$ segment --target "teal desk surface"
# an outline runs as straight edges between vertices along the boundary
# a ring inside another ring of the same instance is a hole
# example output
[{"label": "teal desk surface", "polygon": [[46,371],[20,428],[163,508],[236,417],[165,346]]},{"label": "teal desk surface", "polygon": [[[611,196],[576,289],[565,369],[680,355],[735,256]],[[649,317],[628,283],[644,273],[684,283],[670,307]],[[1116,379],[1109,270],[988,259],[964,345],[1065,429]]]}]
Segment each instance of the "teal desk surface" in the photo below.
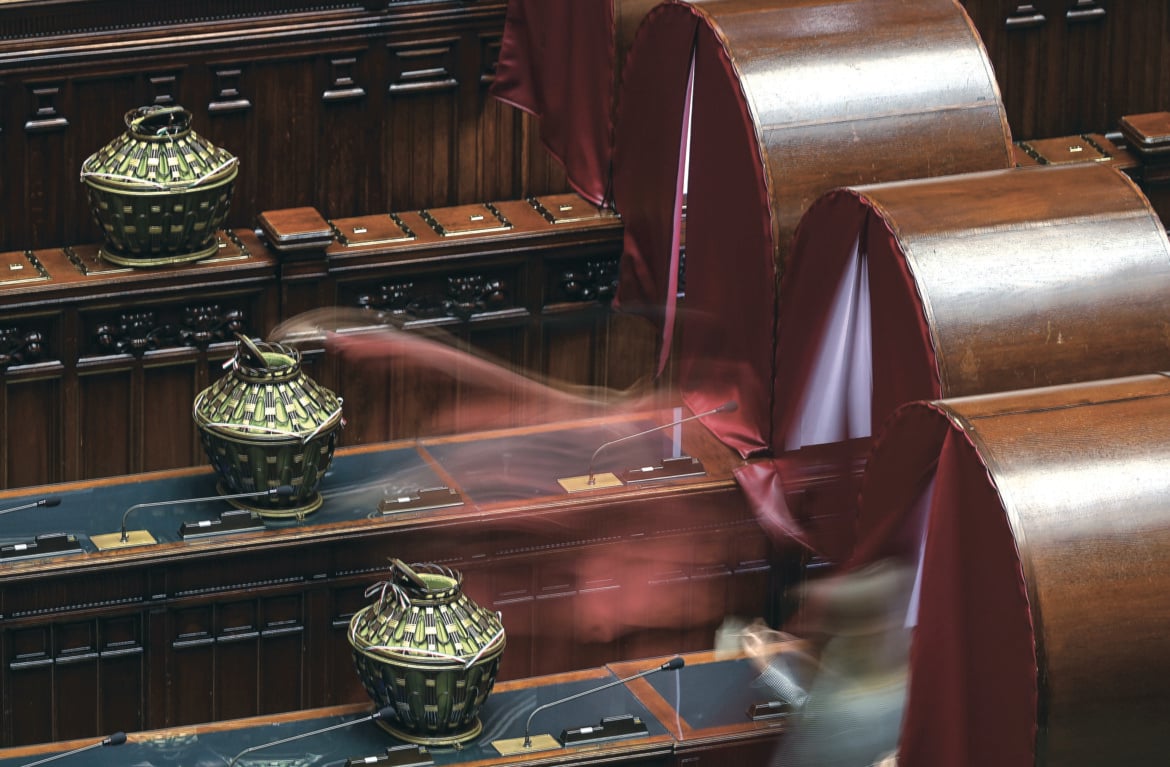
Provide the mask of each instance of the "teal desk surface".
[{"label": "teal desk surface", "polygon": [[[158,544],[98,552],[103,556],[150,557],[161,553],[216,545],[208,542],[228,538],[236,542],[263,541],[266,534],[312,534],[371,520],[392,520],[378,510],[382,500],[409,497],[424,489],[448,487],[456,491],[456,504],[443,513],[470,516],[487,507],[553,500],[563,502],[567,495],[557,482],[557,478],[587,474],[594,451],[603,444],[670,421],[678,411],[666,411],[650,416],[486,433],[479,435],[340,450],[319,486],[325,500],[321,508],[300,519],[264,519],[261,529],[201,538],[180,536],[180,527],[215,519],[232,507],[223,500],[153,506],[134,510],[127,520],[127,529],[150,531]],[[137,504],[212,497],[219,494],[212,469],[193,468],[0,493],[0,511],[52,496],[61,499],[58,506],[23,509],[0,515],[0,547],[20,547],[49,532],[76,536],[78,551],[48,556],[0,556],[0,574],[26,561],[69,560],[75,563],[98,551],[90,537],[120,531],[124,512]],[[658,464],[681,453],[680,430],[667,429],[605,448],[593,467],[597,473]],[[582,502],[606,490],[575,494],[573,502]],[[661,484],[678,485],[683,479]]]},{"label": "teal desk surface", "polygon": [[[590,690],[657,666],[667,659],[625,662],[611,667],[498,684],[480,712],[484,732],[461,748],[434,747],[427,750],[435,765],[471,765],[517,763],[578,763],[628,761],[668,754],[684,741],[704,736],[777,738],[783,731],[784,721],[753,722],[745,711],[751,704],[766,700],[766,691],[755,684],[755,674],[748,662],[740,658],[720,659],[709,653],[687,654],[687,666],[678,671],[662,671],[547,708],[533,716],[531,734],[559,736],[563,730],[595,725],[605,717],[630,714],[644,721],[648,734],[628,739],[566,747],[505,758],[492,746],[496,740],[523,737],[528,716],[539,706]],[[83,764],[93,767],[224,767],[245,749],[350,722],[355,724],[244,754],[237,763],[241,767],[341,767],[347,759],[385,754],[388,747],[404,745],[370,721],[358,721],[372,712],[372,706],[350,706],[129,734],[125,745],[95,748],[56,760],[53,764]],[[0,767],[17,767],[99,741],[93,740],[0,750]]]}]

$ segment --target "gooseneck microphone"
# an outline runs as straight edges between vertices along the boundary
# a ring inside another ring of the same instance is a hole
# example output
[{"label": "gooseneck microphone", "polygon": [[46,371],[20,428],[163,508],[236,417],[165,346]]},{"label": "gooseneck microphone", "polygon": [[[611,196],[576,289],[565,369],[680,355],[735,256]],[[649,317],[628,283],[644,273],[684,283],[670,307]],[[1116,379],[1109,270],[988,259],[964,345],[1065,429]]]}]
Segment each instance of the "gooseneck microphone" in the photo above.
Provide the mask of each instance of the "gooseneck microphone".
[{"label": "gooseneck microphone", "polygon": [[662,671],[678,670],[686,666],[683,657],[676,656],[663,664],[582,692],[541,705],[532,711],[527,720],[523,739],[512,739],[497,741],[493,744],[502,755],[512,755],[532,750],[544,750],[548,748],[557,748],[561,745],[549,736],[544,737],[552,744],[534,747],[531,735],[531,723],[536,714],[542,711],[579,698],[596,693],[621,684]]},{"label": "gooseneck microphone", "polygon": [[[684,418],[679,419],[604,443],[595,450],[590,459],[587,475],[560,478],[556,481],[569,493],[595,489],[621,486],[623,482],[614,474],[607,472],[599,476],[594,472],[594,466],[600,453],[611,446],[658,431],[675,427],[686,422],[716,414],[735,412],[738,408],[738,402],[728,401],[716,408]],[[642,476],[641,480],[650,479]]]},{"label": "gooseneck microphone", "polygon": [[618,438],[602,444],[594,451],[589,462],[587,484],[595,485],[596,480],[594,465],[599,454],[604,450],[614,445],[658,431],[670,428],[697,419],[717,414],[735,412],[738,408],[738,403],[734,401],[729,401],[716,408],[684,418],[675,420],[637,433]]},{"label": "gooseneck microphone", "polygon": [[228,767],[233,767],[240,758],[247,754],[263,749],[314,736],[335,730],[349,727],[375,720],[390,718],[394,716],[394,706],[386,706],[364,717],[363,717],[316,730],[261,744],[248,748],[238,753],[227,763]]},{"label": "gooseneck microphone", "polygon": [[127,529],[127,521],[132,512],[144,508],[173,505],[178,505],[244,498],[267,497],[274,497],[287,498],[295,494],[295,490],[290,486],[285,485],[260,491],[198,498],[150,502],[136,504],[128,508],[123,514],[121,526],[121,539],[123,543],[128,542],[129,536]]},{"label": "gooseneck microphone", "polygon": [[60,505],[61,501],[60,497],[54,496],[48,496],[31,502],[5,509],[0,510],[0,515],[31,508],[42,507],[54,507]]},{"label": "gooseneck microphone", "polygon": [[120,531],[115,533],[107,533],[90,536],[90,540],[98,550],[103,550],[157,543],[153,535],[147,530],[130,531],[127,526],[129,517],[133,512],[145,508],[164,506],[174,506],[206,502],[225,501],[240,498],[273,497],[285,498],[295,496],[296,489],[287,485],[252,492],[140,503],[129,507],[122,516]]},{"label": "gooseneck microphone", "polygon": [[115,746],[120,745],[126,742],[128,736],[123,732],[119,731],[97,742],[84,746],[57,754],[23,765],[21,767],[34,767],[52,761],[74,755],[94,748],[108,746]]}]

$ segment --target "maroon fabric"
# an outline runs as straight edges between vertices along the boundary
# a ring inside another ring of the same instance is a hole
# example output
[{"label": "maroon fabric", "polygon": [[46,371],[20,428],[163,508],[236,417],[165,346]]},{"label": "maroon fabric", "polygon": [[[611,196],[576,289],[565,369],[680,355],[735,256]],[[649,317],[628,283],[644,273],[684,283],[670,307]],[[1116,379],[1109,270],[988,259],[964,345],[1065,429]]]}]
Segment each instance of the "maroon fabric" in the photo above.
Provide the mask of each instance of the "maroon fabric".
[{"label": "maroon fabric", "polygon": [[694,98],[686,244],[686,306],[680,328],[680,387],[685,403],[697,413],[733,399],[740,409],[715,432],[722,441],[745,456],[762,453],[771,447],[768,437],[771,420],[776,291],[775,248],[772,227],[771,204],[755,124],[738,76],[719,37],[709,26],[701,25],[696,39]]},{"label": "maroon fabric", "polygon": [[865,249],[868,257],[873,349],[872,433],[876,434],[895,410],[907,402],[936,399],[947,395],[943,392],[937,357],[926,314],[926,310],[902,248],[885,220],[872,212],[866,228]]},{"label": "maroon fabric", "polygon": [[862,233],[870,214],[853,191],[845,189],[831,192],[821,198],[802,216],[794,235],[793,245],[781,281],[775,331],[777,340],[776,348],[775,405],[770,439],[776,450],[782,449],[786,434],[795,419],[829,320],[832,303],[855,242]]},{"label": "maroon fabric", "polygon": [[883,218],[855,190],[843,189],[824,194],[801,218],[781,284],[776,332],[776,403],[771,441],[779,449],[797,417],[829,319],[833,300],[849,260],[854,242],[860,237],[859,251],[866,255],[869,281],[873,367],[872,421],[869,432],[874,434],[897,407],[907,402],[941,397],[941,379],[922,302],[898,241]]},{"label": "maroon fabric", "polygon": [[862,494],[855,565],[885,556],[912,554],[920,523],[911,514],[916,497],[925,487],[934,466],[934,487],[922,558],[921,591],[910,661],[910,688],[898,753],[901,767],[977,767],[1030,767],[1034,764],[1037,729],[1038,671],[1033,628],[1018,551],[1006,513],[984,459],[964,431],[933,406],[919,402],[899,410],[879,439],[868,464]]},{"label": "maroon fabric", "polygon": [[871,442],[866,439],[827,444],[783,454],[773,459],[756,460],[735,470],[735,476],[764,530],[780,546],[797,545],[814,553],[827,563],[845,563],[853,549],[856,516],[859,470]]},{"label": "maroon fabric", "polygon": [[540,139],[564,167],[570,184],[583,197],[600,206],[606,202],[609,189],[613,103],[615,83],[615,26],[612,0],[509,0],[501,48],[490,93],[497,98],[540,117]]},{"label": "maroon fabric", "polygon": [[680,171],[679,162],[687,84],[698,19],[692,8],[676,5],[659,5],[650,11],[637,31],[626,58],[619,92],[614,139],[613,201],[624,222],[624,246],[616,304],[624,311],[648,314],[662,328],[664,318],[661,310],[667,303],[672,258],[671,244],[678,211],[674,198]]}]

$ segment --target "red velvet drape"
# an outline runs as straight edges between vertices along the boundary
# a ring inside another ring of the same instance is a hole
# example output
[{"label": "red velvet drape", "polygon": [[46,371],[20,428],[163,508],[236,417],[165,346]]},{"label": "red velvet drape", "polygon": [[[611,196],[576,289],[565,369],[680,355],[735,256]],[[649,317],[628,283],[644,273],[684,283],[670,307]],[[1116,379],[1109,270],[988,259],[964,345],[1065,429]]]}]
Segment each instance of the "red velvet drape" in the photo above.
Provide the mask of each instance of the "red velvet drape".
[{"label": "red velvet drape", "polygon": [[496,98],[540,117],[540,136],[544,145],[564,167],[570,184],[582,197],[600,206],[608,198],[610,170],[615,56],[614,14],[612,0],[509,0],[500,52],[490,93]]}]

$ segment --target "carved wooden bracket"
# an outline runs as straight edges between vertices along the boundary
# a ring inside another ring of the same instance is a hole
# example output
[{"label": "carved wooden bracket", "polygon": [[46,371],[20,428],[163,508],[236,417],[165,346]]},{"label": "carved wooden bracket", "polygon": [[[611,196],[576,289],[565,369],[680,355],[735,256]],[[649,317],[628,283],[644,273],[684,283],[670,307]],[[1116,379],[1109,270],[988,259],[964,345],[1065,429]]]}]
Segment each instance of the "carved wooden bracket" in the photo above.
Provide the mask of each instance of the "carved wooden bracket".
[{"label": "carved wooden bracket", "polygon": [[210,114],[225,114],[245,111],[251,108],[252,104],[250,100],[242,96],[239,87],[242,71],[238,68],[222,68],[214,70],[216,97],[209,103],[208,108]]},{"label": "carved wooden bracket", "polygon": [[366,90],[356,84],[353,78],[353,69],[358,59],[354,57],[334,58],[330,60],[332,83],[328,89],[323,92],[322,100],[327,103],[332,102],[353,101],[363,98],[366,94]]},{"label": "carved wooden bracket", "polygon": [[170,106],[176,104],[176,94],[177,76],[174,74],[156,74],[148,77],[148,81],[154,94],[152,103],[158,105]]},{"label": "carved wooden bracket", "polygon": [[116,321],[99,324],[94,334],[98,348],[105,353],[130,354],[139,358],[148,351],[165,348],[192,347],[204,350],[213,342],[231,340],[237,332],[246,332],[246,316],[242,310],[234,309],[223,311],[218,304],[186,306],[181,311],[181,320],[177,323],[160,321],[155,312],[148,310],[122,313]]},{"label": "carved wooden bracket", "polygon": [[183,312],[182,326],[178,332],[182,345],[196,347],[204,351],[212,342],[233,340],[237,333],[245,333],[246,316],[242,310],[234,309],[223,312],[218,304],[187,306]]},{"label": "carved wooden bracket", "polygon": [[377,287],[374,293],[361,294],[357,298],[357,305],[364,309],[386,312],[404,312],[411,299],[415,287],[413,282],[383,284]]},{"label": "carved wooden bracket", "polygon": [[620,261],[617,257],[605,259],[584,261],[578,268],[567,268],[560,276],[558,286],[560,298],[567,301],[594,301],[608,304],[613,298],[617,287]]},{"label": "carved wooden bracket", "polygon": [[1106,14],[1106,9],[1096,0],[1073,0],[1073,5],[1066,13],[1066,18],[1069,23],[1075,23],[1102,20]]},{"label": "carved wooden bracket", "polygon": [[408,46],[388,45],[391,58],[391,81],[387,89],[391,94],[444,91],[456,88],[459,83],[454,74],[457,64],[456,45],[458,37],[426,41]]},{"label": "carved wooden bracket", "polygon": [[490,85],[495,81],[499,54],[502,46],[502,35],[481,36],[481,64],[480,83]]},{"label": "carved wooden bracket", "polygon": [[478,274],[447,276],[445,289],[437,290],[419,286],[412,282],[386,283],[367,293],[359,294],[356,300],[357,305],[366,309],[397,314],[416,319],[456,318],[466,320],[477,314],[514,308],[510,286],[505,279]]},{"label": "carved wooden bracket", "polygon": [[24,123],[25,132],[34,133],[64,130],[69,125],[69,121],[58,111],[56,103],[61,91],[59,86],[41,85],[32,88],[31,92],[36,108],[33,118]]},{"label": "carved wooden bracket", "polygon": [[16,327],[0,328],[0,373],[5,372],[11,365],[31,364],[45,358],[46,354],[43,335],[39,331],[27,330]]},{"label": "carved wooden bracket", "polygon": [[1008,29],[1022,29],[1042,26],[1046,21],[1046,15],[1038,10],[1035,3],[1025,2],[1019,2],[1015,10],[1007,17],[1005,22]]}]

